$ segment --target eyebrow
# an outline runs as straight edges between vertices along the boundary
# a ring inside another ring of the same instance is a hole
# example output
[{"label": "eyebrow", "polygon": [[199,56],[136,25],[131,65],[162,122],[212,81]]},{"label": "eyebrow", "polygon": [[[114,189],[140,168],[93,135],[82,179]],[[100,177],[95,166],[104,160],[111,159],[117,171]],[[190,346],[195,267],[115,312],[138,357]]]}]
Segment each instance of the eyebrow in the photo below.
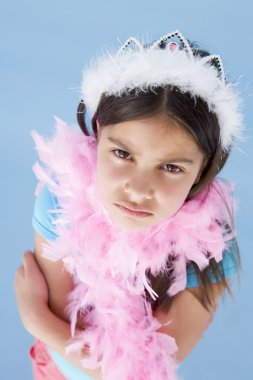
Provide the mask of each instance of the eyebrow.
[{"label": "eyebrow", "polygon": [[[181,157],[176,157],[178,158],[162,159],[158,161],[175,162],[181,162],[185,163],[194,164],[194,161],[192,159]],[[130,148],[119,140],[115,138],[111,137],[108,137],[108,140],[116,144],[124,149],[128,151],[130,150],[131,151],[135,154]]]}]

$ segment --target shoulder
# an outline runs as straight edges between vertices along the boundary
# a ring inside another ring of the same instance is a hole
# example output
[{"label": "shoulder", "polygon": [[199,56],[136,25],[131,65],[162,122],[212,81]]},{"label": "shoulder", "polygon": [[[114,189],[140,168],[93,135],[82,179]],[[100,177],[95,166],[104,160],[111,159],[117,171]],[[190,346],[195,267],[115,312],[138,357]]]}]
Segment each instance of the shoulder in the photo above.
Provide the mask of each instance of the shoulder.
[{"label": "shoulder", "polygon": [[[33,225],[35,229],[34,242],[34,252],[37,262],[45,277],[49,290],[49,305],[51,310],[60,318],[68,322],[68,317],[66,314],[65,309],[68,303],[68,299],[67,295],[73,290],[74,286],[71,274],[67,270],[62,260],[49,260],[43,256],[43,252],[46,245],[56,239],[57,235],[55,231],[54,222],[56,220],[57,212],[59,209],[59,205],[55,196],[49,189],[47,186],[44,186],[36,199],[34,208]],[[78,316],[77,326],[82,327],[81,319]]]},{"label": "shoulder", "polygon": [[73,289],[73,285],[71,275],[66,270],[64,264],[61,260],[53,261],[49,260],[43,256],[44,249],[48,242],[55,240],[57,236],[54,223],[57,217],[57,210],[59,210],[59,205],[56,197],[50,190],[48,186],[44,185],[35,200],[34,209],[34,213],[32,223],[35,230],[34,241],[34,253],[37,261],[46,279],[49,290],[49,304],[52,311],[60,318],[67,321],[67,318],[64,311],[67,303],[66,295]]}]

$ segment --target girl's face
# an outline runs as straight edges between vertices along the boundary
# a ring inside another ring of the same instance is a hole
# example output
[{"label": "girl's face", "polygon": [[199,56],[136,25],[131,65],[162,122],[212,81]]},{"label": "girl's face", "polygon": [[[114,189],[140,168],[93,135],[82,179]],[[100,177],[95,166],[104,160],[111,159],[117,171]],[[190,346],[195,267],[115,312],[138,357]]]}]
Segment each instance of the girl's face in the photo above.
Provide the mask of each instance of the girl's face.
[{"label": "girl's face", "polygon": [[96,182],[100,199],[113,221],[128,230],[137,231],[142,231],[172,216],[183,204],[193,184],[197,182],[204,164],[204,154],[187,131],[174,120],[163,115],[139,120],[128,121],[99,128],[98,122],[98,148]]}]

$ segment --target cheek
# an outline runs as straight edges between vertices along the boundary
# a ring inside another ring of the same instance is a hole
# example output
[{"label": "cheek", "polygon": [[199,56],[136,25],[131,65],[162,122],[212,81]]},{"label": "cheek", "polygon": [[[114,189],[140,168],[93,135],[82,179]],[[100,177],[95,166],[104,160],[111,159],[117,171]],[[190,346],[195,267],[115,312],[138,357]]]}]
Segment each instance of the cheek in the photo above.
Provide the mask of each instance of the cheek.
[{"label": "cheek", "polygon": [[159,197],[158,202],[160,207],[161,213],[165,216],[170,216],[174,213],[179,210],[182,205],[187,197],[192,185],[193,181],[180,181],[172,180],[160,185]]},{"label": "cheek", "polygon": [[123,184],[125,176],[124,170],[122,170],[122,167],[112,164],[111,160],[105,157],[100,156],[97,163],[96,182],[97,187],[100,193],[104,195],[103,197],[108,197],[118,189]]}]

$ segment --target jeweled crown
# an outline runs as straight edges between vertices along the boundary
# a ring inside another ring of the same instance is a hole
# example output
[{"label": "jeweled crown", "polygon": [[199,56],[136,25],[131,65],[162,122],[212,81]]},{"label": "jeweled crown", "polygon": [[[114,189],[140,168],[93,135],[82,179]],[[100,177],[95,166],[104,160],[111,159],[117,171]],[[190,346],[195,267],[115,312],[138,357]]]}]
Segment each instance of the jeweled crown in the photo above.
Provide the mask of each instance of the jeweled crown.
[{"label": "jeweled crown", "polygon": [[113,54],[108,51],[83,71],[82,98],[90,114],[94,115],[102,94],[120,96],[134,89],[138,92],[161,86],[171,85],[179,88],[183,93],[188,92],[195,96],[201,97],[208,105],[210,110],[216,114],[221,128],[221,142],[224,149],[229,149],[234,140],[240,137],[242,129],[242,116],[240,110],[241,102],[234,85],[226,82],[222,60],[219,55],[209,55],[203,56],[196,54],[188,40],[177,30],[160,37],[155,42],[146,45],[142,44],[135,38],[131,37]]}]

